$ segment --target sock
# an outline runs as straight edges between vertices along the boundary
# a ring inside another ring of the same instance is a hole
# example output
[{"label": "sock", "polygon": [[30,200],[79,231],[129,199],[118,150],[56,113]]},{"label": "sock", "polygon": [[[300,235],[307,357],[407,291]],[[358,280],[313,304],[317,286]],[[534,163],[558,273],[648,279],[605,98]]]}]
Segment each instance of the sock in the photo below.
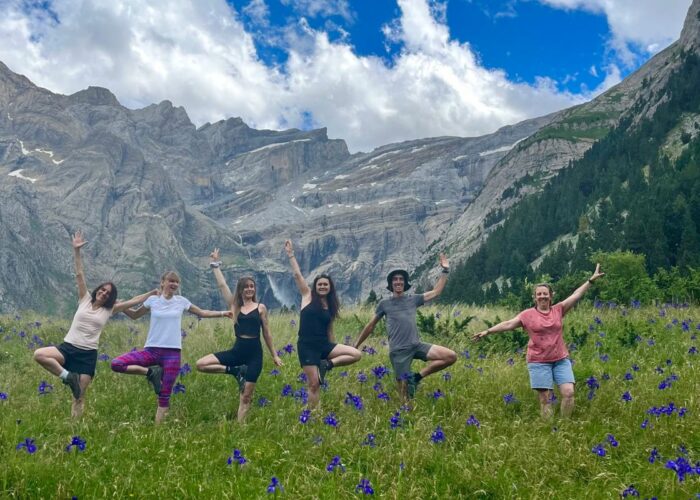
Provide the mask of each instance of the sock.
[{"label": "sock", "polygon": [[327,366],[327,370],[331,370],[334,366],[333,362],[330,360],[326,360]]},{"label": "sock", "polygon": [[67,377],[69,373],[66,369],[62,369],[62,371],[59,375],[59,378],[63,380],[65,380]]},{"label": "sock", "polygon": [[237,366],[232,366],[226,365],[225,370],[225,372],[226,374],[235,375],[237,376],[239,372],[239,367]]},{"label": "sock", "polygon": [[416,382],[420,382],[422,380],[423,376],[418,372],[414,373],[414,378]]}]

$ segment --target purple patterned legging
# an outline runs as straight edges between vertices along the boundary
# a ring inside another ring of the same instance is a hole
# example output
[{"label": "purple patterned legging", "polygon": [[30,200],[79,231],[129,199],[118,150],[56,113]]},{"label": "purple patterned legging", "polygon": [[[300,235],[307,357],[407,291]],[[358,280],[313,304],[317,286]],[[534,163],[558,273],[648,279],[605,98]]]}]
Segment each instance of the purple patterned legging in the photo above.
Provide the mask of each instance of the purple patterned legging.
[{"label": "purple patterned legging", "polygon": [[112,370],[116,372],[125,372],[129,365],[134,365],[148,367],[156,365],[160,365],[163,369],[162,382],[162,387],[158,399],[158,405],[161,407],[169,407],[169,402],[174,384],[179,372],[181,359],[181,349],[151,347],[147,347],[142,351],[132,351],[124,354],[113,359],[111,365]]}]

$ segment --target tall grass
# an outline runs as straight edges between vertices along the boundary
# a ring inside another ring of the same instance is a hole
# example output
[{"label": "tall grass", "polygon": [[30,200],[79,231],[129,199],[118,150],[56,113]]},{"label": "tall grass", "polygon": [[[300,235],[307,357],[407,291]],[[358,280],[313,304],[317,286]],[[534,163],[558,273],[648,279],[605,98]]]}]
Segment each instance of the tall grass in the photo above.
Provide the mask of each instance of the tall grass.
[{"label": "tall grass", "polygon": [[[475,345],[466,334],[438,328],[439,336],[424,336],[424,340],[449,346],[459,353],[457,364],[422,381],[411,411],[400,407],[392,374],[378,380],[371,370],[379,365],[389,368],[387,348],[381,329],[366,343],[371,349],[357,365],[330,371],[320,410],[304,425],[298,419],[304,407],[297,397],[281,395],[287,383],[297,392],[302,386],[296,352],[282,356],[285,364],[275,376],[268,353],[246,424],[235,422],[239,391],[231,376],[196,374],[193,363],[202,355],[229,347],[232,341],[230,324],[222,320],[183,320],[183,361],[194,369],[178,379],[186,391],[173,395],[168,423],[158,428],[152,424],[157,400],[144,378],[112,373],[108,361],[98,361],[97,376],[88,391],[84,417],[78,421],[70,420],[70,391],[31,359],[32,351],[41,344],[60,343],[70,323],[28,314],[0,317],[0,392],[7,396],[0,400],[0,497],[29,498],[214,498],[263,498],[274,476],[284,489],[276,493],[292,498],[349,498],[363,495],[359,481],[368,479],[375,496],[390,498],[617,498],[632,485],[641,497],[694,498],[700,491],[700,476],[691,469],[682,482],[666,462],[686,459],[693,468],[700,459],[698,354],[698,310],[694,308],[637,309],[599,308],[583,304],[565,318],[567,343],[577,342],[571,351],[577,380],[576,407],[572,419],[541,419],[535,394],[530,390],[520,334],[493,336]],[[103,334],[100,353],[112,357],[144,344],[147,321],[112,320]],[[488,321],[512,317],[513,311],[442,306],[423,309],[424,315],[438,314],[438,322],[457,316],[475,315],[467,331],[478,331]],[[296,315],[271,314],[271,328],[277,349],[296,342]],[[345,310],[335,329],[338,341],[356,337],[371,310]],[[654,417],[647,410],[672,404],[687,410]],[[86,441],[85,451],[64,451],[75,435]],[[247,459],[244,465],[226,463],[236,448]],[[35,440],[36,452],[16,447],[27,438]],[[362,397],[362,410],[352,405],[347,393]],[[436,443],[430,438],[440,425],[445,441]],[[41,396],[37,388],[43,380],[54,388]],[[333,412],[339,425],[330,427],[323,419]],[[326,468],[337,455],[344,467]],[[590,392],[587,382],[592,376],[600,387]],[[393,429],[390,420],[398,411],[401,424]],[[651,464],[648,457],[655,448],[660,457]],[[601,443],[605,457],[591,451]],[[376,398],[381,391],[389,395],[390,401]],[[611,446],[609,433],[619,445]]]}]

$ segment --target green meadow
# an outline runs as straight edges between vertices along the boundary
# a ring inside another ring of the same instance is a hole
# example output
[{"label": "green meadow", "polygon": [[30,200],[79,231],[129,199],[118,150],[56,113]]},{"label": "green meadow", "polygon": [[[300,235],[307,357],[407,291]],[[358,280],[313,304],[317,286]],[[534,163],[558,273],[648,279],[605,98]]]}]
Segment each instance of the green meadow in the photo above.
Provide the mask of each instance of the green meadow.
[{"label": "green meadow", "polygon": [[[304,409],[297,352],[281,356],[285,364],[275,375],[269,354],[245,425],[234,420],[239,397],[234,377],[196,373],[195,360],[208,353],[229,348],[233,339],[230,322],[184,317],[183,367],[167,423],[156,428],[153,423],[157,400],[144,378],[111,372],[109,359],[144,343],[148,320],[112,319],[103,333],[96,378],[87,393],[85,413],[79,421],[70,419],[70,391],[31,359],[34,348],[61,342],[70,322],[27,313],[0,318],[0,498],[257,498],[279,496],[291,498],[356,498],[373,492],[374,497],[404,499],[441,498],[601,498],[695,498],[700,493],[699,362],[700,309],[675,306],[630,308],[582,303],[565,318],[565,339],[570,346],[577,382],[575,411],[571,419],[542,420],[535,394],[529,387],[522,333],[495,335],[475,344],[469,336],[493,322],[511,317],[516,311],[439,305],[423,308],[423,340],[452,347],[460,357],[447,371],[430,376],[421,383],[411,408],[401,408],[392,375],[381,375],[390,366],[382,327],[369,337],[361,362],[329,372],[320,407],[305,424],[299,420]],[[337,340],[354,339],[372,313],[372,309],[344,309],[335,329]],[[270,321],[276,349],[296,343],[296,314],[272,313]],[[66,450],[76,435],[85,445]]]}]

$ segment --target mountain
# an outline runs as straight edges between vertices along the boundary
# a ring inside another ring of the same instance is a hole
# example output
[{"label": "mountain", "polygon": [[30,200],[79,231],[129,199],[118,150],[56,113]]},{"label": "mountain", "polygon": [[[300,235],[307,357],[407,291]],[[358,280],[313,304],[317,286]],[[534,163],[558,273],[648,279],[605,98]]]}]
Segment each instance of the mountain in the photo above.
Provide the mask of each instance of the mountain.
[{"label": "mountain", "polygon": [[371,290],[382,290],[386,272],[398,266],[409,268],[425,287],[433,276],[436,253],[445,246],[455,262],[473,255],[521,202],[537,194],[624,120],[640,121],[652,115],[664,98],[663,90],[672,72],[682,64],[681,53],[697,51],[698,0],[692,4],[681,39],[616,87],[585,105],[507,127],[477,138],[439,137],[386,145],[368,153],[350,154],[343,140],[329,139],[326,130],[254,130],[237,117],[196,128],[184,109],[166,101],[136,110],[126,109],[108,89],[93,87],[65,97],[38,87],[0,63],[0,203],[0,310],[36,309],[62,313],[73,308],[74,292],[69,234],[82,228],[90,241],[84,252],[89,284],[111,278],[120,286],[122,297],[154,286],[163,271],[175,268],[183,277],[183,293],[203,307],[217,307],[220,302],[207,266],[210,249],[221,247],[229,283],[242,274],[254,274],[263,300],[272,306],[295,303],[297,296],[282,247],[284,239],[293,238],[302,269],[308,277],[324,271],[332,274],[345,303],[363,300]]}]

